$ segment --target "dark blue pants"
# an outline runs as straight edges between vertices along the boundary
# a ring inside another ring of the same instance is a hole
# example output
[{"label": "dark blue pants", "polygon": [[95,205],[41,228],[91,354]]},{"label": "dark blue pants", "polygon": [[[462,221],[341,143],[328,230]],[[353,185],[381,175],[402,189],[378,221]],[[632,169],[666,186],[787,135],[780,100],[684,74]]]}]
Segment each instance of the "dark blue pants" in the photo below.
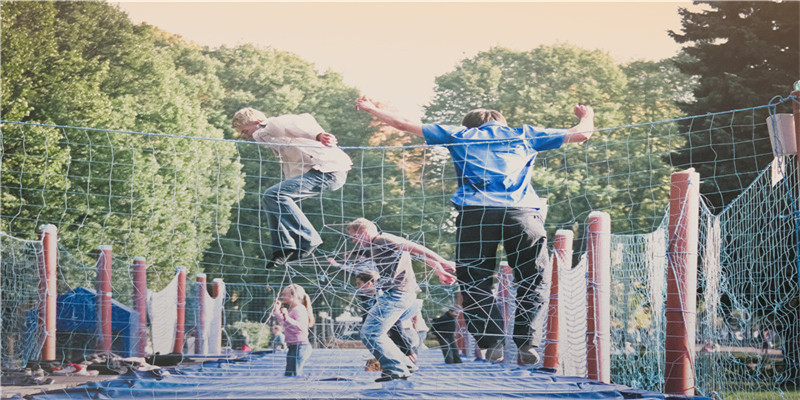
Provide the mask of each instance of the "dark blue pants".
[{"label": "dark blue pants", "polygon": [[527,208],[463,207],[456,218],[457,238],[456,272],[462,295],[462,307],[468,330],[475,337],[479,347],[488,348],[504,337],[502,314],[492,294],[493,277],[497,267],[497,252],[499,244],[503,244],[509,265],[513,271],[517,293],[516,300],[517,309],[514,321],[513,337],[517,346],[528,344],[537,347],[541,341],[543,325],[547,312],[551,273],[543,218],[537,209]]}]

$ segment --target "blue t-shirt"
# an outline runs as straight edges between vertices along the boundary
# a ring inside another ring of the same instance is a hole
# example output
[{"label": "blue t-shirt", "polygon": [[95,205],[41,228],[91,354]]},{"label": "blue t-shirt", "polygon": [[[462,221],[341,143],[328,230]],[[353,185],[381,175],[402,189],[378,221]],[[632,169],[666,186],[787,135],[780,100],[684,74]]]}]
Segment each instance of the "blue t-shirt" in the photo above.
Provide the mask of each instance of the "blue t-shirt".
[{"label": "blue t-shirt", "polygon": [[535,208],[543,208],[544,202],[537,195],[530,184],[534,159],[538,152],[558,148],[563,144],[567,129],[549,129],[524,125],[520,128],[513,128],[501,125],[495,121],[490,121],[476,128],[467,128],[463,126],[428,124],[423,124],[422,129],[426,142],[431,145],[443,145],[448,148],[454,163],[459,185],[458,190],[450,199],[456,207],[477,206]]}]

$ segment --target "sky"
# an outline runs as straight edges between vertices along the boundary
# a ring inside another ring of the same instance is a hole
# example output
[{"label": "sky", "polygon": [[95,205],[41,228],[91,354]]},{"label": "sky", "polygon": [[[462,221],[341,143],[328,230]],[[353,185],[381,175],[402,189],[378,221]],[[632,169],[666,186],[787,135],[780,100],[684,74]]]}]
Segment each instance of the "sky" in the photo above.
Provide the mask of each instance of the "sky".
[{"label": "sky", "polygon": [[321,71],[330,70],[341,74],[346,84],[357,88],[365,95],[390,106],[406,116],[418,119],[422,114],[422,107],[432,99],[435,77],[453,70],[460,61],[497,45],[525,52],[542,45],[569,43],[586,49],[607,51],[617,63],[638,60],[658,60],[676,55],[680,48],[667,34],[668,30],[681,31],[678,7],[691,7],[691,2],[533,2],[497,3],[451,2],[440,3],[336,2],[306,3],[250,2],[122,2],[115,3],[136,23],[144,22],[198,44],[213,47],[253,43],[262,48],[272,48],[291,52],[314,64]]}]

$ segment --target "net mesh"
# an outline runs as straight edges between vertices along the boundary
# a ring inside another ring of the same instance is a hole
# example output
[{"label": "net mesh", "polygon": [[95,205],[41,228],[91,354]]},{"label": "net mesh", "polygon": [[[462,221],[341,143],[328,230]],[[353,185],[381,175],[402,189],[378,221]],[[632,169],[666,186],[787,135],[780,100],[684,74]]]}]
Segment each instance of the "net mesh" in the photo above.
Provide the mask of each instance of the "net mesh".
[{"label": "net mesh", "polygon": [[[22,360],[34,357],[33,350],[12,350],[9,338],[24,332],[25,323],[5,316],[35,308],[37,304],[36,246],[10,237],[30,238],[39,224],[52,223],[59,227],[59,295],[79,287],[93,288],[98,244],[114,247],[114,299],[131,308],[133,256],[148,259],[148,288],[155,293],[170,287],[176,266],[187,267],[189,282],[200,272],[224,280],[226,288],[221,349],[266,348],[270,335],[269,311],[280,289],[291,283],[300,284],[310,294],[317,319],[310,336],[315,347],[359,347],[360,311],[352,272],[331,265],[327,259],[353,249],[342,228],[358,216],[372,219],[385,231],[417,242],[452,260],[455,252],[455,211],[449,201],[459,182],[446,149],[426,146],[344,147],[354,164],[344,188],[300,201],[300,206],[325,241],[313,256],[271,271],[263,268],[272,251],[261,197],[266,189],[282,180],[280,164],[269,149],[251,142],[3,121],[3,133],[3,255],[3,350]],[[768,391],[784,394],[781,384],[798,379],[800,333],[792,322],[797,320],[797,211],[792,194],[798,191],[794,157],[785,159],[785,179],[773,187],[767,168],[771,155],[756,150],[767,138],[765,118],[777,105],[600,130],[585,146],[569,145],[537,155],[533,184],[539,194],[549,199],[547,230],[568,229],[576,234],[574,259],[559,267],[561,374],[586,376],[586,306],[585,219],[592,210],[610,213],[612,224],[612,381],[650,390],[664,390],[664,312],[669,174],[690,165],[674,156],[683,150],[712,151],[723,145],[735,150],[707,163],[701,173],[706,204],[702,207],[696,372],[698,391],[744,398],[751,392]],[[425,264],[414,260],[413,267],[421,288],[422,316],[428,321],[455,304],[455,287],[442,285]],[[196,324],[197,286],[187,283],[187,324]],[[87,340],[78,352],[93,351]],[[171,323],[154,331],[169,333]],[[727,141],[711,143],[722,135]],[[173,313],[160,306],[158,312]]]},{"label": "net mesh", "polygon": [[0,233],[0,270],[2,314],[0,324],[2,331],[0,338],[2,345],[2,360],[4,365],[24,366],[29,360],[38,360],[47,333],[41,328],[45,322],[39,317],[44,298],[39,286],[40,280],[39,260],[42,255],[42,242],[38,240],[24,240]]}]

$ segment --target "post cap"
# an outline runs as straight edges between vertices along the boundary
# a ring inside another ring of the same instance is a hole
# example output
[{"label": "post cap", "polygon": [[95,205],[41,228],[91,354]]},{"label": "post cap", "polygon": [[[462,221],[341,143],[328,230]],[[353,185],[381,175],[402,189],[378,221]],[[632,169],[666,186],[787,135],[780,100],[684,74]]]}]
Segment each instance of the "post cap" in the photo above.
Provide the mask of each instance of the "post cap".
[{"label": "post cap", "polygon": [[39,231],[43,233],[56,233],[58,229],[55,225],[51,224],[43,224],[39,226]]}]

